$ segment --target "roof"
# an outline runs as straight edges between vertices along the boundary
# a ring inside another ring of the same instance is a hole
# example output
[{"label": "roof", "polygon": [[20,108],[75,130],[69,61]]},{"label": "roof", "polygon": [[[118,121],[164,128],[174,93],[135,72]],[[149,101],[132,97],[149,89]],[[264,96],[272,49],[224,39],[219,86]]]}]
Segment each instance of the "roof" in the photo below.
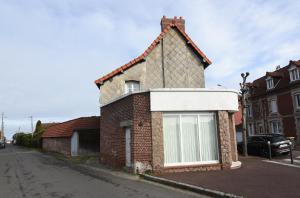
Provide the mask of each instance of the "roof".
[{"label": "roof", "polygon": [[74,131],[79,130],[98,129],[100,128],[100,117],[98,116],[95,116],[91,117],[82,117],[64,122],[54,125],[46,129],[46,130],[42,136],[43,138],[58,137],[71,137]]},{"label": "roof", "polygon": [[42,128],[46,129],[57,124],[60,124],[57,122],[53,122],[51,123],[42,123]]},{"label": "roof", "polygon": [[[261,96],[269,93],[273,93],[275,91],[284,89],[288,88],[293,85],[300,84],[300,81],[296,81],[291,84],[290,81],[289,70],[290,66],[294,65],[296,66],[300,66],[300,60],[296,61],[290,61],[288,65],[277,70],[273,72],[267,72],[266,75],[253,81],[252,85],[253,85],[252,89],[251,98]],[[276,80],[278,81],[274,82],[275,87],[273,89],[269,90],[267,90],[266,82],[266,78],[269,76],[274,77],[279,80]]]},{"label": "roof", "polygon": [[143,54],[134,59],[122,66],[114,70],[108,74],[96,80],[95,81],[96,85],[98,86],[105,81],[113,77],[118,74],[122,73],[125,70],[135,65],[140,62],[144,61],[145,59],[159,43],[166,33],[172,28],[176,28],[186,40],[188,44],[192,47],[199,56],[203,58],[203,62],[207,63],[203,66],[206,68],[211,64],[211,62],[206,56],[196,45],[191,39],[179,26],[180,25],[175,22],[168,25],[151,44],[144,52]]}]

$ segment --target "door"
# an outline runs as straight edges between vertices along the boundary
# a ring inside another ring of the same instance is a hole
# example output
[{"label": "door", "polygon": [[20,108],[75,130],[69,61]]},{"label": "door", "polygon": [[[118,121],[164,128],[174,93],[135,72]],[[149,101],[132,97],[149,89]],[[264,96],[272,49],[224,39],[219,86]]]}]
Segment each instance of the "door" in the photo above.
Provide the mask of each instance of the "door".
[{"label": "door", "polygon": [[131,166],[131,132],[130,128],[126,128],[125,135],[125,145],[126,143],[125,148],[126,162],[126,166],[129,167]]},{"label": "door", "polygon": [[78,133],[76,132],[74,132],[71,139],[71,156],[77,156],[78,154]]}]

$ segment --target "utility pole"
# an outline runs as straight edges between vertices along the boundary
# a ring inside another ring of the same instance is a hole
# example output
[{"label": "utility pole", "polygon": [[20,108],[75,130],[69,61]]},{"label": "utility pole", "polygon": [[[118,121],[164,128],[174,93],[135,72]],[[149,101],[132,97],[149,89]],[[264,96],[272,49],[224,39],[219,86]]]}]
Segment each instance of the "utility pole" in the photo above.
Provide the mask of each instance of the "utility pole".
[{"label": "utility pole", "polygon": [[4,114],[2,111],[1,118],[1,130],[0,139],[4,138]]},{"label": "utility pole", "polygon": [[34,133],[33,128],[33,116],[29,116],[29,117],[31,120],[31,132],[33,136],[33,131]]},{"label": "utility pole", "polygon": [[241,103],[242,109],[242,115],[243,121],[242,119],[243,125],[243,152],[244,156],[248,156],[247,147],[247,131],[246,108],[247,108],[246,101],[246,94],[248,91],[248,87],[246,83],[246,80],[249,75],[249,72],[246,72],[246,74],[242,73],[241,76],[243,80],[241,84],[240,82],[240,89],[242,97],[242,105]]}]

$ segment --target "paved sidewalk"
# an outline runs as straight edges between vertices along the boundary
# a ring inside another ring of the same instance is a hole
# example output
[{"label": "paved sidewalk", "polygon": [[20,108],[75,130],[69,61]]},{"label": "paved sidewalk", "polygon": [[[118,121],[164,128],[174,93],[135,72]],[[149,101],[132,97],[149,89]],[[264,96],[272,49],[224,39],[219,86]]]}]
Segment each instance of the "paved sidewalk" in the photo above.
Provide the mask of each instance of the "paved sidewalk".
[{"label": "paved sidewalk", "polygon": [[300,197],[300,170],[299,168],[264,162],[265,158],[255,157],[239,157],[242,162],[242,166],[240,169],[232,170],[215,171],[205,172],[194,172],[169,174],[155,175],[160,177],[201,187],[247,197],[253,197],[257,198],[260,197],[267,198],[286,197],[293,198]]}]

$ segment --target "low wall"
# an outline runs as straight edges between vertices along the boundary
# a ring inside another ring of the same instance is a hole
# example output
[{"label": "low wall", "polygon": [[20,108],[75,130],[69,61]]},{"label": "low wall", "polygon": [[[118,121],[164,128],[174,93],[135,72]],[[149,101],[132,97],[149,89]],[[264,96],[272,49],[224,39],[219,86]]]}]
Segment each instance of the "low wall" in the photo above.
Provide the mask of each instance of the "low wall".
[{"label": "low wall", "polygon": [[49,151],[61,153],[65,155],[70,155],[71,153],[71,142],[70,138],[43,138],[43,144],[42,148],[46,151]]}]

